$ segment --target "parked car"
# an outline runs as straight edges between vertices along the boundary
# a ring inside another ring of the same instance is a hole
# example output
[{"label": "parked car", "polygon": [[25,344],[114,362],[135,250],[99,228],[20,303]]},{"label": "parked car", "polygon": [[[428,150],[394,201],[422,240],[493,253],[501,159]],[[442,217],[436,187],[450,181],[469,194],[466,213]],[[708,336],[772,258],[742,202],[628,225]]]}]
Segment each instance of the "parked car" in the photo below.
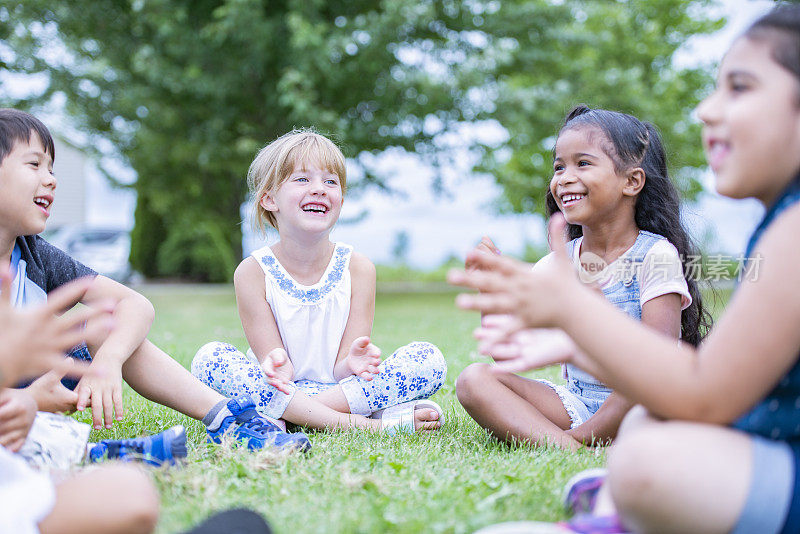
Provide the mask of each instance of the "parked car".
[{"label": "parked car", "polygon": [[140,277],[131,267],[129,262],[130,248],[130,236],[128,231],[115,228],[75,226],[63,226],[44,236],[50,243],[64,251],[77,260],[95,270],[100,274],[124,283],[128,283]]}]

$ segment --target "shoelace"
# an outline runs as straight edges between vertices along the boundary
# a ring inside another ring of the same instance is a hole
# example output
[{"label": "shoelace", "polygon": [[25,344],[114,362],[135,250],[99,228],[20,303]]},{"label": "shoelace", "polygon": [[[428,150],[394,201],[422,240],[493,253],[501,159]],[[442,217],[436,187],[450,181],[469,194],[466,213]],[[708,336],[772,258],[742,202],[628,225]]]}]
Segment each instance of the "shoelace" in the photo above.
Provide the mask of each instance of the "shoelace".
[{"label": "shoelace", "polygon": [[137,439],[130,439],[123,442],[117,442],[105,443],[107,450],[108,457],[113,458],[117,458],[122,457],[126,454],[131,452],[144,455],[145,453],[145,445],[143,440]]},{"label": "shoelace", "polygon": [[267,434],[274,433],[279,430],[277,426],[260,416],[254,408],[249,408],[236,416],[236,421],[246,429],[261,434]]}]

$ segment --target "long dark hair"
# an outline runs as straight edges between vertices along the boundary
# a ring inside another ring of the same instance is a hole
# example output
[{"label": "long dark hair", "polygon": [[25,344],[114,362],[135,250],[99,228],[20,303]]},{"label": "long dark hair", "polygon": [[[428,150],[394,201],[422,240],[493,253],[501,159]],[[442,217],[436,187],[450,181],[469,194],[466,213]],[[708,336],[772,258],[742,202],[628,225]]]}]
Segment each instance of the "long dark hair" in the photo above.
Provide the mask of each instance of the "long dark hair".
[{"label": "long dark hair", "polygon": [[[600,145],[614,163],[616,172],[621,173],[633,167],[641,167],[645,174],[645,183],[636,200],[634,217],[637,228],[665,237],[677,250],[680,256],[692,304],[681,312],[681,330],[682,340],[695,346],[699,344],[711,327],[712,319],[710,313],[704,308],[701,295],[693,268],[689,263],[693,257],[699,257],[697,249],[681,222],[679,194],[668,174],[665,150],[657,129],[651,124],[624,113],[600,109],[591,109],[585,105],[578,105],[569,112],[559,133],[578,128],[592,128],[602,132],[605,139]],[[546,198],[546,206],[548,217],[560,211],[549,189]],[[568,231],[570,239],[582,236],[582,226],[569,224]]]}]

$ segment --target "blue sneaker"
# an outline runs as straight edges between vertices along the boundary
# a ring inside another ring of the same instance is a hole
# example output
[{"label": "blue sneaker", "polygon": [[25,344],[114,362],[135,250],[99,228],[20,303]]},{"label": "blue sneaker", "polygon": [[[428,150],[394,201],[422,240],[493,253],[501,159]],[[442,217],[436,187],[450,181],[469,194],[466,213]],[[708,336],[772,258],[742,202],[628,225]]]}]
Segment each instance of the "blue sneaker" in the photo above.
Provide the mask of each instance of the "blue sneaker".
[{"label": "blue sneaker", "polygon": [[224,418],[219,428],[214,430],[207,429],[208,441],[212,443],[221,443],[223,435],[230,432],[236,440],[246,444],[249,449],[253,450],[271,447],[281,450],[295,450],[306,451],[312,448],[307,436],[301,432],[293,433],[287,433],[255,411],[255,404],[250,396],[243,395],[227,401],[227,409],[233,414]]},{"label": "blue sneaker", "polygon": [[155,466],[160,466],[165,464],[174,465],[180,460],[185,459],[187,455],[185,428],[181,425],[176,425],[156,435],[123,440],[103,440],[96,444],[89,452],[89,458],[93,463],[105,459],[117,459],[125,461],[140,461]]}]

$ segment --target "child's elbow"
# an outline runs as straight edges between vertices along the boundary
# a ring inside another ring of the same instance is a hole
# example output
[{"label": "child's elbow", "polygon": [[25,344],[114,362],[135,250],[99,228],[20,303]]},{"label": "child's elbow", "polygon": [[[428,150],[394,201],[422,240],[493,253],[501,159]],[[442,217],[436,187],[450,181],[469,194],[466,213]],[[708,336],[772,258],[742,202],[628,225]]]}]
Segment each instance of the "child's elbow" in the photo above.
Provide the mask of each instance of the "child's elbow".
[{"label": "child's elbow", "polygon": [[134,306],[135,306],[137,318],[148,325],[153,323],[155,316],[155,309],[152,303],[144,296],[136,292],[132,291],[132,294],[129,298]]}]

